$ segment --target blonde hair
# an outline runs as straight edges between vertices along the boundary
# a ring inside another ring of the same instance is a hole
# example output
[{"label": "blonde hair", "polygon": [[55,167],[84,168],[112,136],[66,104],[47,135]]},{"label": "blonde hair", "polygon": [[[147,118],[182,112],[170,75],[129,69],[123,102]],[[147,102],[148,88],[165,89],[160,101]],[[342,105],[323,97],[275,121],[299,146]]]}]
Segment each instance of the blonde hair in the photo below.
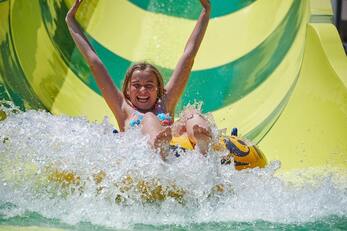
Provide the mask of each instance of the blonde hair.
[{"label": "blonde hair", "polygon": [[122,89],[123,94],[126,99],[126,100],[130,101],[130,98],[128,94],[127,93],[128,86],[131,79],[131,77],[134,71],[138,70],[143,71],[151,71],[156,76],[158,84],[158,88],[157,97],[159,100],[163,96],[165,92],[164,87],[164,83],[163,78],[159,71],[154,65],[144,62],[140,62],[132,65],[127,71],[125,75],[125,78]]}]

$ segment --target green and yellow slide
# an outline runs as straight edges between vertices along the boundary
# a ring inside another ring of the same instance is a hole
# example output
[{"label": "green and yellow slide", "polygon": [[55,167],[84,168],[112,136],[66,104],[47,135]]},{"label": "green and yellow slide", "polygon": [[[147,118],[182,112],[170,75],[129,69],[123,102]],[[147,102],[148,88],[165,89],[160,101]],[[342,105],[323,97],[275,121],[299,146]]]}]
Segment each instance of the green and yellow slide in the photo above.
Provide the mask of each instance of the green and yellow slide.
[{"label": "green and yellow slide", "polygon": [[[265,154],[268,160],[281,160],[281,172],[306,168],[321,169],[341,169],[345,172],[347,165],[347,59],[335,27],[331,22],[332,10],[328,1],[287,0],[275,1],[264,0],[228,1],[212,1],[213,11],[205,38],[197,56],[189,82],[178,108],[179,113],[188,103],[203,102],[202,111],[212,113],[219,128],[227,128],[229,134],[232,127],[237,127],[242,136],[255,142]],[[12,101],[22,109],[45,109],[54,114],[64,114],[72,116],[85,116],[92,121],[102,121],[105,115],[116,125],[113,115],[105,103],[87,66],[69,35],[64,19],[67,11],[74,0],[0,0],[0,98]],[[157,0],[85,0],[77,17],[92,44],[104,62],[117,86],[121,87],[125,71],[133,62],[145,60],[157,65],[167,80],[184,48],[185,43],[201,10],[200,1],[192,0],[161,1]]]},{"label": "green and yellow slide", "polygon": [[[346,176],[347,164],[347,58],[337,31],[332,22],[332,12],[331,1],[321,0],[211,0],[212,8],[211,20],[201,47],[196,58],[188,85],[178,107],[177,114],[188,104],[202,102],[202,112],[212,114],[219,128],[227,128],[228,135],[235,126],[242,137],[252,140],[265,154],[267,161],[279,160],[282,167],[275,173],[287,178],[304,171],[314,174],[331,171],[341,176]],[[117,126],[113,115],[105,103],[88,67],[71,38],[65,23],[65,15],[75,0],[0,0],[0,100],[11,101],[22,110],[46,110],[55,115],[86,116],[90,121],[102,122],[106,115],[115,127]],[[84,0],[77,18],[93,46],[107,67],[116,85],[121,88],[125,71],[132,63],[145,60],[154,64],[161,70],[166,82],[171,74],[200,13],[201,9],[199,0]],[[24,221],[17,223],[6,222],[0,225],[0,230],[21,230],[26,231],[63,230],[59,228],[27,226]]]}]

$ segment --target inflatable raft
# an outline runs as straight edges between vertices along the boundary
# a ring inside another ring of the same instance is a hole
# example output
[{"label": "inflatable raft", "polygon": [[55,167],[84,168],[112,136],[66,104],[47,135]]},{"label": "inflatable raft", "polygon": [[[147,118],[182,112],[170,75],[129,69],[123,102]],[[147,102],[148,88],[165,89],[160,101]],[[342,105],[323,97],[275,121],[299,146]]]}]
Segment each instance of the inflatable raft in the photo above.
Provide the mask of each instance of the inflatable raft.
[{"label": "inflatable raft", "polygon": [[[250,168],[258,167],[262,168],[266,166],[267,162],[265,156],[256,145],[249,141],[243,140],[236,135],[228,136],[223,136],[219,138],[219,143],[212,145],[212,150],[217,151],[228,150],[228,154],[222,157],[221,164],[230,164],[234,165],[236,170],[240,170]],[[184,137],[173,137],[173,140],[171,142],[171,151],[177,152],[177,149],[186,150],[193,150],[193,146],[187,137],[183,136]],[[177,153],[176,155],[178,158],[179,154]]]}]

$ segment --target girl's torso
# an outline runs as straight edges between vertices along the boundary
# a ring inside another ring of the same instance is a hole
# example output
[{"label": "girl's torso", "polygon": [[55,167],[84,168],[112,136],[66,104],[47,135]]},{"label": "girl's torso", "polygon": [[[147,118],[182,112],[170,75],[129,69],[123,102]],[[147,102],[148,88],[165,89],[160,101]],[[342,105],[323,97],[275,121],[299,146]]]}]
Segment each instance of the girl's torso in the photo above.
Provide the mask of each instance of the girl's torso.
[{"label": "girl's torso", "polygon": [[172,116],[165,110],[165,105],[162,100],[158,100],[153,109],[149,111],[143,112],[141,112],[132,106],[128,104],[128,115],[125,121],[125,131],[129,128],[134,127],[141,125],[142,122],[146,113],[152,113],[156,115],[162,126],[168,126],[172,125],[174,121]]}]

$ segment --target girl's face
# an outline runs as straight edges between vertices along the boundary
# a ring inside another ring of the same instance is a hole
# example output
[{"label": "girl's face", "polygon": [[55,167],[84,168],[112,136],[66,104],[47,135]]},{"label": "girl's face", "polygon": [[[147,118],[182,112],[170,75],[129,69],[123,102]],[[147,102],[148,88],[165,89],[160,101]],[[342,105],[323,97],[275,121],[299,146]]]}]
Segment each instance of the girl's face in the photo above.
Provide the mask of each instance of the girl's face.
[{"label": "girl's face", "polygon": [[133,106],[142,111],[146,111],[151,110],[154,106],[157,100],[158,92],[158,83],[156,75],[152,71],[146,70],[135,70],[132,74],[127,91],[128,95]]}]

